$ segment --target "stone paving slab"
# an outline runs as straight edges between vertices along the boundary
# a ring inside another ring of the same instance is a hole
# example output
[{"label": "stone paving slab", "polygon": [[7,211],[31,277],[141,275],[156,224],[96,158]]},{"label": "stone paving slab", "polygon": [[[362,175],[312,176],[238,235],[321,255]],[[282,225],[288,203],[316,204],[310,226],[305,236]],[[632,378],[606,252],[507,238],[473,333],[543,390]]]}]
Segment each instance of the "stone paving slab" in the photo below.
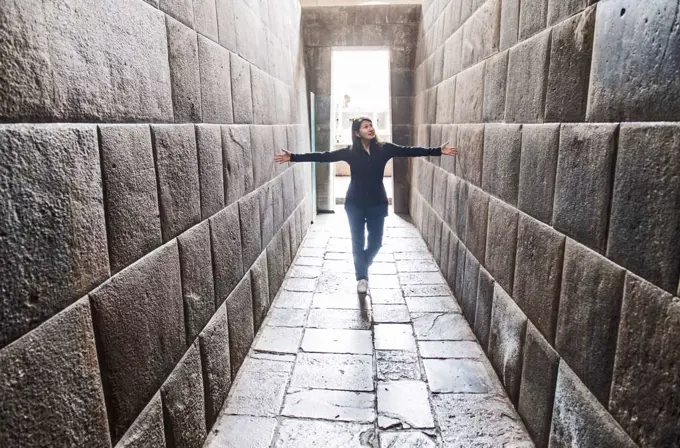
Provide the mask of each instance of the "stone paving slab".
[{"label": "stone paving slab", "polygon": [[416,229],[400,217],[391,215],[386,220],[385,244],[369,273],[370,281],[368,295],[356,294],[348,226],[342,211],[332,215],[319,215],[303,243],[236,379],[223,408],[206,441],[206,447],[374,447],[442,447],[501,446],[528,447],[533,445],[523,424],[461,311],[459,305]]}]

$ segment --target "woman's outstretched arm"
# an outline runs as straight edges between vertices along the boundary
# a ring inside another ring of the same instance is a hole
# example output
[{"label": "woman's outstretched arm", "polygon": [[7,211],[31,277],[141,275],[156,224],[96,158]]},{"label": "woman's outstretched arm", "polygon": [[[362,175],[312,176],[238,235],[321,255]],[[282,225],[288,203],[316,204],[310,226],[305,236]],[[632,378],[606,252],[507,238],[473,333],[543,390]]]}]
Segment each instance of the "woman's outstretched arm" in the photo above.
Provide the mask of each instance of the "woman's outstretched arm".
[{"label": "woman's outstretched arm", "polygon": [[431,147],[429,148],[413,146],[403,146],[391,143],[385,143],[384,148],[391,153],[392,157],[415,157],[430,156],[453,155],[457,154],[457,149],[454,147],[448,146],[448,142],[439,147]]},{"label": "woman's outstretched arm", "polygon": [[341,161],[346,161],[348,156],[348,151],[347,147],[342,149],[328,152],[319,152],[299,154],[295,154],[281,148],[281,153],[275,155],[275,160],[277,163],[296,162],[318,162],[327,163]]}]

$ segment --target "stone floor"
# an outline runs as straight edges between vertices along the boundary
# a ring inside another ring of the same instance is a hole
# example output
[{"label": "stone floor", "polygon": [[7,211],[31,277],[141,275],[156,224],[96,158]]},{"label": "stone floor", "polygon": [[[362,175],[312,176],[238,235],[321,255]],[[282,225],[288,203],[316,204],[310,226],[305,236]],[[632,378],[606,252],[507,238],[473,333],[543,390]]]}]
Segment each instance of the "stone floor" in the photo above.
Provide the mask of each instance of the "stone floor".
[{"label": "stone floor", "polygon": [[394,214],[387,219],[384,245],[371,270],[369,295],[361,297],[356,294],[348,226],[342,207],[337,214],[319,216],[311,228],[233,385],[226,403],[206,442],[207,447],[468,447],[533,446],[524,426],[509,400],[418,232],[412,225]]}]

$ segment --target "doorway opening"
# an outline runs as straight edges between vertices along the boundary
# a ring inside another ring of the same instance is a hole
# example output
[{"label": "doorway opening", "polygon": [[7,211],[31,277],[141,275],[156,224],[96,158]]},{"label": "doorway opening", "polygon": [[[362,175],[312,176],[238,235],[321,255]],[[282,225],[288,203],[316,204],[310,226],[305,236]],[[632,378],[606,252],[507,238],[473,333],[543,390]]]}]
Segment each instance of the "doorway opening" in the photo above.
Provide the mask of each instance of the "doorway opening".
[{"label": "doorway opening", "polygon": [[[373,122],[378,138],[384,141],[392,141],[392,132],[390,94],[390,56],[388,48],[363,48],[333,48],[331,58],[331,150],[340,149],[351,145],[351,126],[353,117],[361,116],[370,118]],[[350,180],[350,170],[347,162],[337,162],[331,174],[331,189],[335,197],[335,204],[343,204],[345,196]],[[392,161],[385,168],[384,183],[390,207],[393,199]]]}]

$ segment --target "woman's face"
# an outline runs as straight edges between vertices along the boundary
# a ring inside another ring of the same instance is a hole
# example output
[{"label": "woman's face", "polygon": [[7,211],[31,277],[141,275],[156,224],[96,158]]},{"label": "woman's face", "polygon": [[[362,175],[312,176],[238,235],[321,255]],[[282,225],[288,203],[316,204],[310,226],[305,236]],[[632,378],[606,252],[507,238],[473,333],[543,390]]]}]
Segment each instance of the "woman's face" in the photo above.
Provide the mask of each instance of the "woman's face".
[{"label": "woman's face", "polygon": [[375,131],[371,122],[367,120],[364,120],[361,124],[359,131],[359,136],[361,139],[370,140],[374,138],[375,138]]}]

